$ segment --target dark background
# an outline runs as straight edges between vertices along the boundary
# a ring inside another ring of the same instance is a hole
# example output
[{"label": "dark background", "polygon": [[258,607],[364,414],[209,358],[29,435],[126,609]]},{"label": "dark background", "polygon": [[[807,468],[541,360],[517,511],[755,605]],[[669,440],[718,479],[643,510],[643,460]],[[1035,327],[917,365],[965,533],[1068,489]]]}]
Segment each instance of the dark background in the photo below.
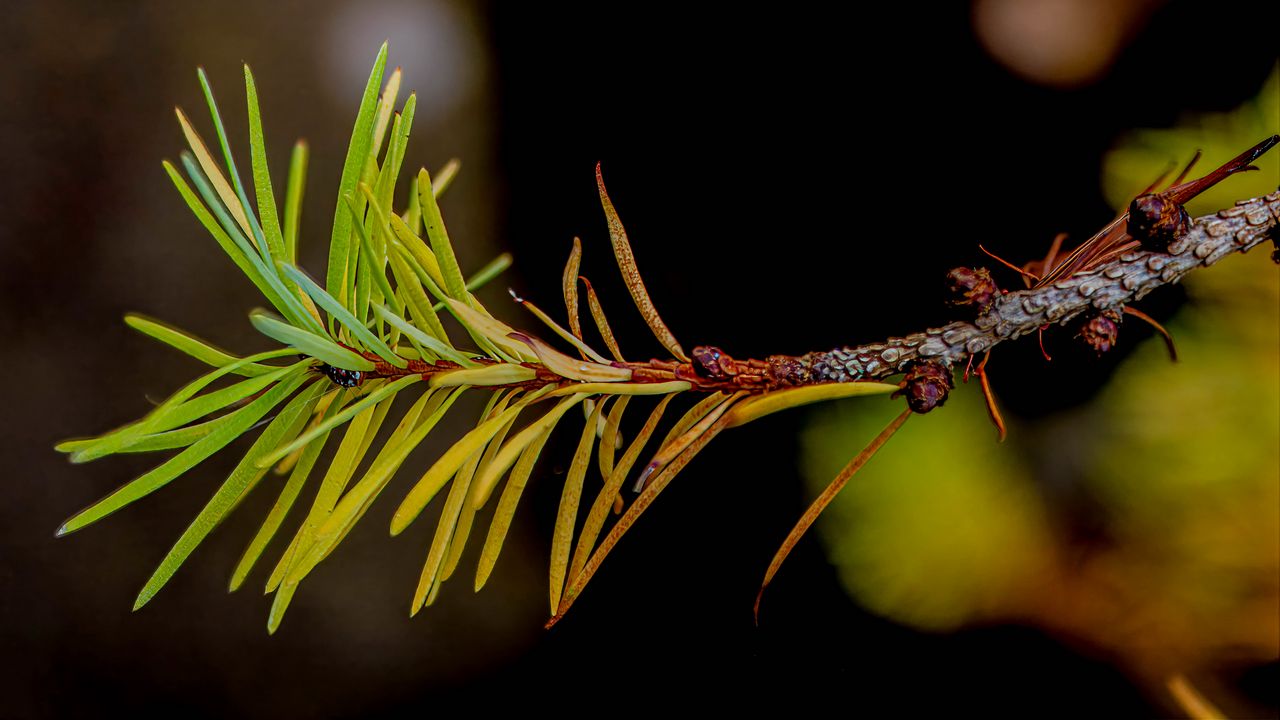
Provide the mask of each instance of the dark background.
[{"label": "dark background", "polygon": [[[796,474],[798,412],[753,425],[714,443],[637,526],[561,625],[544,632],[546,550],[571,433],[556,435],[490,586],[474,597],[464,579],[446,586],[437,605],[410,622],[404,611],[430,535],[427,522],[393,542],[384,524],[412,477],[400,476],[352,538],[305,584],[280,632],[267,636],[261,567],[239,594],[224,597],[225,578],[271,500],[264,491],[250,499],[142,613],[128,613],[138,587],[236,459],[228,452],[111,520],[55,543],[52,531],[69,515],[155,462],[132,456],[72,467],[50,449],[56,441],[130,421],[197,371],[193,364],[129,331],[118,319],[130,309],[161,317],[238,352],[267,347],[243,318],[259,299],[188,215],[158,167],[182,146],[171,105],[201,115],[194,66],[207,68],[242,151],[240,61],[254,65],[278,190],[293,137],[307,136],[313,152],[304,220],[304,264],[320,269],[340,164],[361,84],[379,41],[391,37],[391,64],[405,63],[405,87],[452,98],[434,115],[421,111],[406,166],[434,168],[457,154],[465,166],[444,207],[466,267],[509,249],[517,266],[485,296],[493,308],[507,285],[554,311],[571,236],[584,238],[584,272],[596,282],[626,351],[657,354],[614,272],[592,174],[599,160],[655,301],[684,346],[716,343],[738,358],[801,352],[900,334],[945,321],[939,278],[952,265],[980,262],[976,242],[1019,260],[1038,254],[1059,230],[1082,238],[1112,217],[1097,185],[1102,155],[1125,129],[1167,126],[1189,111],[1228,110],[1255,94],[1276,60],[1274,7],[1238,2],[1156,4],[1102,78],[1081,88],[1046,88],[1015,76],[982,49],[964,3],[828,14],[685,5],[551,8],[538,4],[340,3],[103,4],[69,1],[7,4],[0,78],[0,329],[9,400],[1,424],[7,473],[0,513],[0,715],[360,716],[428,712],[442,704],[539,706],[574,713],[666,703],[681,689],[708,706],[753,708],[770,701],[874,715],[939,713],[1156,716],[1171,712],[1086,644],[1011,625],[925,635],[868,615],[846,597],[816,542],[804,541],[770,590],[761,627],[752,625],[750,606],[767,560],[808,500]],[[1039,365],[1034,342],[1008,349],[996,389],[1017,417],[1046,416],[1089,397],[1120,357]],[[1275,664],[1231,677],[1236,689],[1275,713]],[[460,61],[466,90],[436,87],[433,71]],[[1182,297],[1176,289],[1154,295],[1144,309],[1165,318]],[[411,33],[417,22],[454,29],[442,37]],[[405,465],[425,469],[434,446]]]}]

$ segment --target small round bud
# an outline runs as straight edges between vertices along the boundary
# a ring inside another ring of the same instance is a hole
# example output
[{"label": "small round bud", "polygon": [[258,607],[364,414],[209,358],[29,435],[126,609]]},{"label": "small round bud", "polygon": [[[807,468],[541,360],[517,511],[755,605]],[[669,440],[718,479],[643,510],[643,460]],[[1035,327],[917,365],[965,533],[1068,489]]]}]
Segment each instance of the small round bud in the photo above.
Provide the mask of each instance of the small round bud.
[{"label": "small round bud", "polygon": [[1099,355],[1107,352],[1116,344],[1118,333],[1118,325],[1121,320],[1120,313],[1114,310],[1108,310],[1085,321],[1077,335]]},{"label": "small round bud", "polygon": [[979,311],[985,310],[1001,293],[987,269],[959,267],[949,271],[946,277],[946,287],[950,296],[947,302],[952,306],[976,306]]},{"label": "small round bud", "polygon": [[800,386],[811,382],[811,374],[806,363],[799,358],[786,355],[773,355],[765,358],[767,375],[779,385],[786,386]]},{"label": "small round bud", "polygon": [[898,391],[892,397],[905,396],[909,407],[914,412],[920,414],[926,413],[944,404],[954,385],[950,369],[941,363],[931,362],[918,362],[907,371]]},{"label": "small round bud", "polygon": [[692,349],[692,363],[695,373],[702,377],[717,380],[726,380],[739,373],[735,361],[720,349],[712,346],[699,346]]},{"label": "small round bud", "polygon": [[1128,213],[1127,231],[1149,249],[1164,252],[1173,240],[1187,233],[1190,228],[1190,218],[1183,206],[1169,199],[1163,194],[1147,194],[1136,197],[1131,203]]}]

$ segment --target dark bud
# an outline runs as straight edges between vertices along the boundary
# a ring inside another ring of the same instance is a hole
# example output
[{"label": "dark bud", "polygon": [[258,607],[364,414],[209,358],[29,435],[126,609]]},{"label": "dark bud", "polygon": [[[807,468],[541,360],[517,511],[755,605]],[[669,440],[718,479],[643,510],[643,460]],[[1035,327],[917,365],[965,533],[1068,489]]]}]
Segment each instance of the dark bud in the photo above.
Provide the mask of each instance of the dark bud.
[{"label": "dark bud", "polygon": [[1118,326],[1121,320],[1121,314],[1114,310],[1108,310],[1087,320],[1081,327],[1078,336],[1099,355],[1107,352],[1116,344],[1118,333]]},{"label": "dark bud", "polygon": [[1140,241],[1146,249],[1162,252],[1167,250],[1170,243],[1190,230],[1190,218],[1183,206],[1171,200],[1164,194],[1147,194],[1136,197],[1130,204],[1127,232]]},{"label": "dark bud", "polygon": [[811,374],[806,363],[799,358],[785,355],[774,355],[766,358],[767,373],[777,384],[787,386],[798,386],[808,384],[811,380]]},{"label": "dark bud", "polygon": [[716,380],[727,380],[738,373],[735,361],[720,349],[712,346],[699,346],[692,349],[692,363],[695,373],[701,377]]},{"label": "dark bud", "polygon": [[342,369],[326,364],[321,364],[317,369],[324,374],[336,385],[346,388],[356,387],[360,384],[363,374],[359,371]]},{"label": "dark bud", "polygon": [[891,397],[905,396],[909,407],[913,412],[921,414],[926,413],[944,404],[951,390],[954,386],[950,369],[941,363],[929,362],[921,362],[913,365],[907,372],[901,384],[901,389]]},{"label": "dark bud", "polygon": [[946,287],[949,294],[948,304],[955,307],[976,306],[979,312],[985,310],[1000,295],[1000,291],[987,269],[958,267],[949,271],[946,277]]}]

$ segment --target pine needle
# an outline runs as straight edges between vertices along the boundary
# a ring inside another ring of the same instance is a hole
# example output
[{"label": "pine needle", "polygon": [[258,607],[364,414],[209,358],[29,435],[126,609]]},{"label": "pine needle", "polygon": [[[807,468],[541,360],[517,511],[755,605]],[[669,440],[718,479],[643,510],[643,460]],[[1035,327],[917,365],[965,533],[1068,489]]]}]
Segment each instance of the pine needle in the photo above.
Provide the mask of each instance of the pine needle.
[{"label": "pine needle", "polygon": [[[634,489],[639,492],[644,486],[649,477],[683,454],[687,448],[697,444],[704,435],[717,425],[724,413],[732,407],[744,396],[744,392],[733,393],[727,400],[713,408],[689,430],[660,449],[637,478]],[[729,424],[727,417],[725,425]]]},{"label": "pine needle", "polygon": [[862,451],[847,465],[813,502],[790,532],[776,553],[767,569],[753,607],[753,614],[758,625],[760,603],[764,592],[791,551],[826,507],[831,503],[855,473],[865,465],[905,422],[913,413],[909,408],[900,414]]},{"label": "pine needle", "polygon": [[574,236],[572,248],[563,273],[562,282],[562,291],[565,302],[569,326],[573,336],[580,340],[583,339],[579,311],[579,298],[577,284],[578,274],[582,253],[581,240]]},{"label": "pine needle", "polygon": [[307,379],[300,364],[289,369],[276,385],[249,404],[235,411],[235,418],[153,470],[128,483],[66,521],[55,534],[61,536],[80,529],[154,492],[226,446],[254,425],[274,407],[295,391]]},{"label": "pine needle", "polygon": [[200,166],[226,209],[251,243],[258,246],[251,230],[243,208],[210,151],[181,108],[175,108],[175,113],[188,143]]},{"label": "pine needle", "polygon": [[540,363],[559,376],[583,382],[593,383],[624,382],[632,380],[632,373],[630,369],[610,365],[575,359],[556,350],[541,340],[520,332],[511,332],[508,337],[523,343],[529,347]]},{"label": "pine needle", "polygon": [[729,419],[731,428],[741,426],[773,413],[813,403],[853,397],[892,393],[899,390],[899,386],[894,384],[866,381],[841,383],[828,383],[769,392],[747,399],[734,408]]},{"label": "pine needle", "polygon": [[[420,579],[410,606],[410,617],[414,616],[426,603],[429,596],[440,586],[440,571],[468,494],[474,471],[482,456],[483,450],[478,448],[467,459],[455,475],[435,530]],[[483,421],[491,419],[505,410],[509,401],[514,396],[514,392],[494,392],[481,416]]]},{"label": "pine needle", "polygon": [[[220,367],[233,363],[241,359],[222,350],[191,334],[152,318],[136,313],[125,314],[125,323],[130,327],[211,366]],[[251,377],[269,373],[278,368],[253,363],[249,363],[236,368],[233,372],[241,376]]]},{"label": "pine needle", "polygon": [[[587,345],[580,338],[580,326],[575,334],[571,333],[563,328],[535,305],[510,291],[511,296],[515,301],[541,321],[554,332],[579,350],[584,356],[597,363],[609,366],[609,361]],[[575,297],[575,312],[576,310],[576,295]]]},{"label": "pine needle", "polygon": [[[267,517],[245,550],[233,571],[229,585],[230,593],[238,590],[282,524],[310,475],[328,439],[329,433],[325,432],[299,451],[296,462]],[[346,399],[346,390],[339,390],[336,398],[329,402],[323,413],[314,418],[312,428],[342,409]]]},{"label": "pine needle", "polygon": [[1145,322],[1154,328],[1162,337],[1166,345],[1171,361],[1176,363],[1178,359],[1176,347],[1173,339],[1170,333],[1156,320],[1145,313],[1129,306],[1125,305],[1122,309],[1125,314],[1130,315]]},{"label": "pine needle", "polygon": [[344,203],[344,198],[354,193],[363,173],[366,161],[371,153],[374,119],[387,58],[387,44],[383,43],[379,50],[364,91],[341,174],[330,244],[325,287],[328,293],[344,303],[348,302],[347,289],[354,278],[355,268],[350,265],[353,220]]},{"label": "pine needle", "polygon": [[659,451],[670,444],[672,440],[682,435],[690,428],[720,404],[729,399],[732,395],[724,393],[710,393],[687,411],[670,429],[659,445]]},{"label": "pine needle", "polygon": [[[447,580],[457,568],[469,537],[477,510],[470,502],[464,502],[445,562],[437,581]],[[498,432],[489,443],[476,466],[471,472],[472,480],[492,463],[494,457],[502,446],[517,418],[512,417]]]},{"label": "pine needle", "polygon": [[283,232],[286,249],[285,258],[288,262],[297,264],[297,243],[300,231],[301,207],[305,191],[305,182],[309,156],[309,148],[305,141],[299,140],[294,146],[291,157],[286,194],[283,224]]},{"label": "pine needle", "polygon": [[719,422],[714,424],[704,433],[688,446],[685,451],[662,469],[636,498],[614,525],[599,546],[572,581],[570,586],[565,592],[556,613],[546,624],[547,628],[553,627],[564,616],[597,571],[604,560],[620,540],[671,481],[698,453],[726,427],[725,423]]},{"label": "pine needle", "polygon": [[482,548],[473,589],[478,592],[483,588],[496,563],[499,556],[519,502],[535,464],[555,425],[546,425],[522,452],[512,469],[491,521],[489,532]]},{"label": "pine needle", "polygon": [[624,281],[640,313],[661,344],[678,359],[684,362],[689,362],[680,345],[661,318],[649,295],[639,272],[627,235],[607,192],[602,178],[601,167],[597,164],[596,175],[599,194],[609,227],[609,231],[616,259],[623,276]]},{"label": "pine needle", "polygon": [[549,585],[550,597],[550,610],[553,615],[559,605],[565,582],[573,538],[585,476],[590,465],[591,451],[597,435],[596,429],[603,412],[605,400],[596,403],[585,424],[566,477],[562,491],[551,544]]},{"label": "pine needle", "polygon": [[988,414],[998,433],[998,442],[1004,442],[1007,436],[1007,431],[1005,423],[997,405],[995,397],[990,385],[988,374],[985,369],[990,356],[988,351],[983,357],[976,370]]},{"label": "pine needle", "polygon": [[436,460],[409,492],[394,513],[390,528],[391,535],[398,535],[413,522],[434,496],[472,454],[485,448],[504,426],[512,422],[523,409],[540,398],[545,393],[545,389],[539,392],[531,393],[490,419],[483,422],[456,442]]},{"label": "pine needle", "polygon": [[589,512],[579,537],[568,576],[572,579],[576,579],[586,564],[610,509],[614,504],[631,468],[661,419],[668,404],[675,396],[669,395],[664,397],[652,411],[641,429],[616,466],[612,468],[606,482],[599,493]]},{"label": "pine needle", "polygon": [[578,277],[587,289],[588,306],[594,321],[607,347],[618,362],[625,362],[619,346],[614,336],[604,311],[590,282],[584,277]]},{"label": "pine needle", "polygon": [[606,417],[604,432],[601,437],[598,454],[598,463],[603,481],[607,482],[612,474],[616,452],[621,443],[620,438],[620,426],[622,417],[630,401],[630,396],[620,396]]},{"label": "pine needle", "polygon": [[162,589],[196,548],[222,521],[257,484],[266,473],[266,468],[259,467],[256,461],[259,456],[302,429],[306,421],[310,407],[319,397],[325,386],[313,382],[311,387],[294,398],[271,422],[251,447],[223,484],[214,494],[179,538],[145,584],[136,599],[133,608],[136,612]]},{"label": "pine needle", "polygon": [[587,397],[587,395],[579,393],[563,399],[551,410],[510,439],[495,456],[491,464],[478,474],[471,496],[471,505],[478,510],[486,504],[499,479],[516,460],[526,447],[533,443],[542,432],[555,426],[567,411]]}]

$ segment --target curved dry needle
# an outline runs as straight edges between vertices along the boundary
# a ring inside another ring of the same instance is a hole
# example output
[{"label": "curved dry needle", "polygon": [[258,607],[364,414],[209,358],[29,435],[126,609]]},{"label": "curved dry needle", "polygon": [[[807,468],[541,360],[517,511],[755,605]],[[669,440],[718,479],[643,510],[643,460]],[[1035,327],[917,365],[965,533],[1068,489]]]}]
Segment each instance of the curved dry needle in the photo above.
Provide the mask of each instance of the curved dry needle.
[{"label": "curved dry needle", "polygon": [[1130,315],[1149,324],[1163,337],[1172,362],[1177,362],[1177,353],[1174,341],[1170,333],[1158,322],[1153,318],[1141,311],[1135,309],[1125,305],[1122,309],[1125,314]]},{"label": "curved dry needle", "polygon": [[596,403],[583,429],[563,486],[553,533],[549,578],[550,602],[550,611],[553,615],[559,606],[569,568],[570,554],[573,542],[573,536],[586,474],[590,464],[591,454],[596,438],[596,426],[602,416],[605,403],[601,401]]},{"label": "curved dry needle", "polygon": [[508,292],[514,301],[519,304],[550,328],[554,332],[575,347],[588,360],[607,365],[611,362],[588,346],[581,340],[581,331],[579,327],[572,333],[562,327],[530,301],[526,300],[516,293],[514,289],[509,288]]},{"label": "curved dry needle", "polygon": [[596,541],[605,523],[610,506],[615,507],[615,514],[621,511],[616,508],[620,500],[620,490],[633,464],[648,441],[674,395],[669,394],[653,409],[644,424],[609,475],[591,507],[579,535],[578,542],[573,554],[567,577],[575,582],[592,556]]},{"label": "curved dry needle", "polygon": [[[618,452],[623,443],[623,437],[620,430],[622,416],[630,402],[630,397],[622,396],[617,399],[614,406],[608,414],[600,420],[604,424],[600,434],[601,440],[598,453],[598,465],[604,484],[608,483],[613,474],[615,460]],[[620,507],[623,501],[620,493],[615,493],[614,506],[615,510]],[[584,555],[581,561],[587,560]]]},{"label": "curved dry needle", "polygon": [[562,619],[613,548],[622,537],[669,483],[712,439],[729,426],[728,418],[723,418],[695,440],[677,457],[662,469],[628,507],[574,578],[562,596],[559,608],[554,616],[544,625],[548,630]]},{"label": "curved dry needle", "polygon": [[989,416],[998,431],[998,442],[1004,442],[1007,435],[1006,427],[995,400],[985,368],[990,356],[989,350],[983,357],[976,370],[976,374],[980,382],[980,386],[984,396]]},{"label": "curved dry needle", "polygon": [[583,340],[579,310],[579,296],[577,286],[577,279],[582,253],[581,240],[574,236],[571,251],[562,276],[562,292],[565,303],[569,327],[573,334],[579,341]]},{"label": "curved dry needle", "polygon": [[728,394],[716,392],[710,394],[689,409],[670,429],[658,447],[659,451],[666,447],[672,442],[680,437],[690,428],[716,407],[730,398]]},{"label": "curved dry needle", "polygon": [[584,275],[577,278],[586,288],[589,309],[600,333],[607,347],[618,362],[625,362],[619,346],[613,334],[603,309],[590,281]]},{"label": "curved dry needle", "polygon": [[1037,331],[1039,348],[1046,362],[1052,362],[1052,356],[1048,353],[1044,343],[1044,331],[1049,326],[1040,326]]},{"label": "curved dry needle", "polygon": [[605,417],[605,422],[598,454],[598,465],[602,477],[602,481],[607,482],[612,473],[617,452],[622,444],[620,429],[621,418],[630,402],[630,396],[619,396],[615,402],[613,407]]},{"label": "curved dry needle", "polygon": [[758,626],[760,603],[764,592],[791,551],[823,511],[846,485],[848,481],[888,440],[906,421],[914,413],[908,408],[899,415],[865,448],[849,462],[808,508],[790,532],[774,556],[766,572],[753,607],[753,616]]},{"label": "curved dry needle", "polygon": [[747,394],[739,391],[711,410],[688,431],[659,450],[638,476],[633,488],[633,492],[642,492],[648,478],[684,453],[689,448],[703,437],[730,407]]},{"label": "curved dry needle", "polygon": [[979,250],[1006,267],[1018,273],[1024,277],[1029,279],[1033,282],[1039,282],[1040,276],[1014,265],[995,254],[979,244],[978,246]]},{"label": "curved dry needle", "polygon": [[1063,243],[1068,237],[1068,233],[1058,233],[1052,242],[1049,250],[1041,261],[1032,261],[1024,264],[1023,269],[1035,275],[1037,278],[1051,271],[1056,264],[1057,258]]},{"label": "curved dry needle", "polygon": [[596,176],[599,194],[606,217],[615,256],[625,283],[640,313],[660,343],[676,358],[686,363],[691,361],[661,318],[648,293],[640,274],[625,230],[611,201],[604,184],[600,164],[596,164]]}]

